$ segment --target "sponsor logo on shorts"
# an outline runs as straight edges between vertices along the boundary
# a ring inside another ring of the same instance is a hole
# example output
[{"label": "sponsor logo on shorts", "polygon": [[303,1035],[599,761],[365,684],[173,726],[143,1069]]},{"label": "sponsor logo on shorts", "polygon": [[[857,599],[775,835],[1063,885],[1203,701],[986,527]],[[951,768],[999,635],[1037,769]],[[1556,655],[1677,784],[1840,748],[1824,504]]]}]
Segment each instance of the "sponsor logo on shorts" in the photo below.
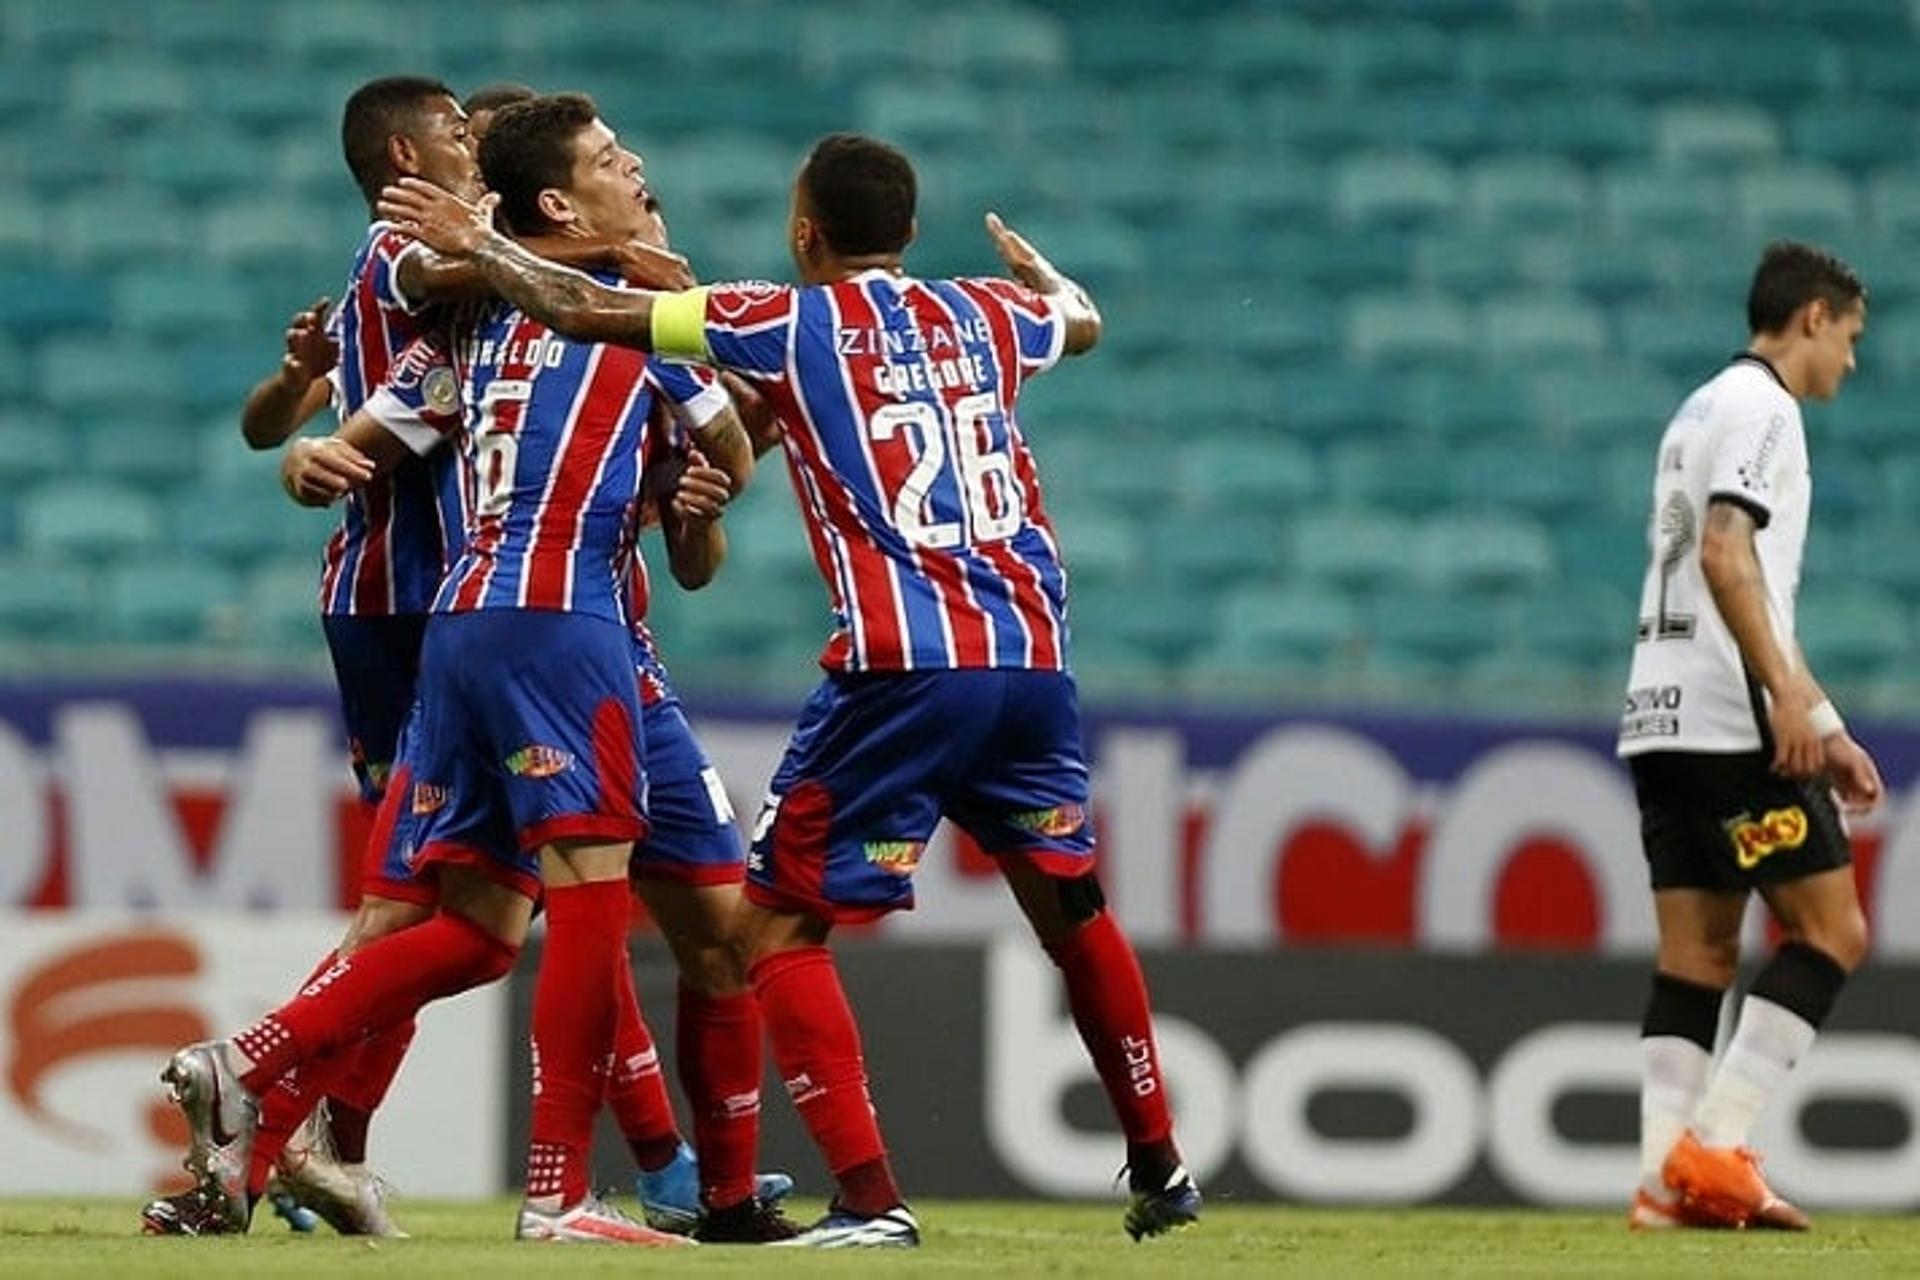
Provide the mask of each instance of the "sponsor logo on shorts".
[{"label": "sponsor logo on shorts", "polygon": [[866,860],[884,870],[899,875],[908,875],[916,868],[924,850],[924,842],[904,840],[866,841],[864,848]]},{"label": "sponsor logo on shorts", "polygon": [[552,777],[569,769],[573,762],[572,754],[558,748],[537,744],[522,748],[505,758],[505,768],[516,776],[537,779]]},{"label": "sponsor logo on shorts", "polygon": [[1809,829],[1808,817],[1799,805],[1783,809],[1769,810],[1762,819],[1756,821],[1744,814],[1727,824],[1727,829],[1739,866],[1744,870],[1751,870],[1763,860],[1777,852],[1800,848],[1805,842]]},{"label": "sponsor logo on shorts", "polygon": [[412,814],[416,816],[425,816],[436,812],[444,807],[448,799],[448,794],[446,788],[434,784],[422,782],[415,784],[412,792],[411,803]]},{"label": "sponsor logo on shorts", "polygon": [[1087,819],[1084,807],[1078,804],[1069,804],[1048,809],[1016,814],[1011,817],[1012,824],[1021,829],[1043,837],[1056,838],[1070,835],[1085,827]]}]

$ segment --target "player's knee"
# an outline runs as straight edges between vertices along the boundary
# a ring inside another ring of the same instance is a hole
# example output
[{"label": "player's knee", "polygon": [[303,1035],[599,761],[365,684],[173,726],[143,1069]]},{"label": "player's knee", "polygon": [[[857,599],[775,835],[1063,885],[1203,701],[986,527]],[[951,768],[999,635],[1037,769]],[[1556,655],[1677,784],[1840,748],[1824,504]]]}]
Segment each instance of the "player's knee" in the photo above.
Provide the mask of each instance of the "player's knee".
[{"label": "player's knee", "polygon": [[1738,936],[1726,938],[1699,938],[1679,940],[1663,940],[1659,949],[1657,966],[1660,971],[1701,986],[1723,989],[1731,985],[1736,975],[1739,957]]},{"label": "player's knee", "polygon": [[1869,929],[1863,912],[1857,906],[1831,920],[1803,922],[1787,931],[1787,938],[1825,954],[1849,974],[1864,962],[1870,946]]},{"label": "player's knee", "polygon": [[747,955],[743,943],[730,940],[722,940],[694,949],[680,957],[680,978],[687,986],[703,995],[718,998],[741,994],[749,988]]},{"label": "player's knee", "polygon": [[372,942],[423,922],[433,914],[432,907],[369,894],[364,897],[337,950],[340,957],[348,956]]}]

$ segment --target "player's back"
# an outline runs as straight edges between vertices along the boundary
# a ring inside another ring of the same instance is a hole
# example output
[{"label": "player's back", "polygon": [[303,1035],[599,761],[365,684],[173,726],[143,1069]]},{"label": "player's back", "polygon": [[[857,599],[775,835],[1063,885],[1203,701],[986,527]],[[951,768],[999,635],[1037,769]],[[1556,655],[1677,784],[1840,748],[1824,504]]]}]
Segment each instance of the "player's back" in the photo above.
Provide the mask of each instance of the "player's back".
[{"label": "player's back", "polygon": [[[461,487],[450,450],[422,459],[410,460],[348,496],[340,525],[325,549],[321,604],[328,613],[371,615],[426,612],[449,564],[459,551],[464,521]],[[398,278],[401,260],[419,246],[382,221],[370,224],[355,254],[339,304],[328,324],[338,348],[338,361],[331,376],[340,420],[347,420],[384,383],[400,353],[437,319],[434,310],[403,295]]]},{"label": "player's back", "polygon": [[433,606],[437,612],[508,608],[574,611],[625,622],[621,584],[631,547],[641,454],[652,396],[645,355],[631,349],[567,341],[506,304],[493,304],[457,329],[454,345],[465,410],[464,442],[470,505],[466,545]]},{"label": "player's back", "polygon": [[1050,366],[1060,355],[1064,325],[1046,300],[1004,280],[921,280],[876,270],[831,284],[792,288],[763,285],[715,286],[708,299],[706,336],[714,360],[761,381],[785,425],[789,468],[810,529],[816,559],[844,623],[821,658],[830,669],[881,670],[997,667],[1059,669],[1066,665],[1065,574],[1044,506],[1036,466],[1019,430],[1015,409],[1023,379]]},{"label": "player's back", "polygon": [[1682,404],[1663,433],[1658,450],[1648,531],[1649,563],[1643,581],[1622,751],[1661,749],[1746,750],[1758,745],[1759,729],[1738,646],[1715,607],[1700,557],[1710,506],[1718,500],[1742,506],[1756,523],[1755,548],[1764,576],[1776,635],[1790,645],[1811,492],[1799,405],[1765,363],[1742,356],[1696,390]]}]

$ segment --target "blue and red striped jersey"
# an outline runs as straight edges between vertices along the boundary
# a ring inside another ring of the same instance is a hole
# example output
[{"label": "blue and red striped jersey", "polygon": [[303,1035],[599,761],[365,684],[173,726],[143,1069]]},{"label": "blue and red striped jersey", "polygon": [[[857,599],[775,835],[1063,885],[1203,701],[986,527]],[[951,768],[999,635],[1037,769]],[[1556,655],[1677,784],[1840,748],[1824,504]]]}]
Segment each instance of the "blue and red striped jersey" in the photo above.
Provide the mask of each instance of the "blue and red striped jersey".
[{"label": "blue and red striped jersey", "polygon": [[432,604],[436,613],[502,608],[573,611],[628,625],[626,578],[631,569],[650,407],[656,394],[700,425],[729,405],[724,392],[710,372],[646,356],[632,349],[568,341],[503,302],[487,308],[454,335],[453,348],[464,410],[463,452],[469,514],[464,545]]},{"label": "blue and red striped jersey", "polygon": [[[322,612],[332,615],[374,616],[426,612],[458,547],[464,520],[455,460],[447,450],[409,462],[347,497],[341,523],[325,547],[321,588]],[[396,356],[423,330],[432,310],[404,297],[397,283],[398,264],[417,244],[382,221],[371,224],[355,256],[341,301],[328,323],[339,349],[338,363],[332,374],[336,407],[342,422],[356,412],[385,380]]]},{"label": "blue and red striped jersey", "polygon": [[876,269],[831,285],[798,287],[749,282],[711,286],[706,296],[702,357],[757,382],[782,422],[785,455],[816,559],[840,621],[820,658],[829,671],[983,668],[1066,668],[1066,577],[1035,467],[1016,420],[1015,402],[1025,379],[1050,367],[1062,353],[1064,322],[1046,298],[1007,280],[919,280]]}]

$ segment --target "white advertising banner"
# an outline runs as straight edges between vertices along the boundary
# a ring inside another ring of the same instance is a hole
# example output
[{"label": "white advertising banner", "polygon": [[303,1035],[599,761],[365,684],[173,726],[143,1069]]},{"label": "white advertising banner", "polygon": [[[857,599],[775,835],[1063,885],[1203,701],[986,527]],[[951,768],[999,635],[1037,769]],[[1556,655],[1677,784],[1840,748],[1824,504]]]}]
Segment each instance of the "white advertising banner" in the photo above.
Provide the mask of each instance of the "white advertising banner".
[{"label": "white advertising banner", "polygon": [[[0,1153],[0,1194],[125,1195],[132,1201],[178,1184],[186,1127],[157,1077],[174,1047],[234,1030],[285,999],[338,939],[345,917],[329,914],[146,916],[85,913],[13,913],[0,920]],[[390,1096],[373,1123],[369,1156],[399,1189],[450,1198],[499,1194],[505,1121],[505,983],[429,1006]]]}]

